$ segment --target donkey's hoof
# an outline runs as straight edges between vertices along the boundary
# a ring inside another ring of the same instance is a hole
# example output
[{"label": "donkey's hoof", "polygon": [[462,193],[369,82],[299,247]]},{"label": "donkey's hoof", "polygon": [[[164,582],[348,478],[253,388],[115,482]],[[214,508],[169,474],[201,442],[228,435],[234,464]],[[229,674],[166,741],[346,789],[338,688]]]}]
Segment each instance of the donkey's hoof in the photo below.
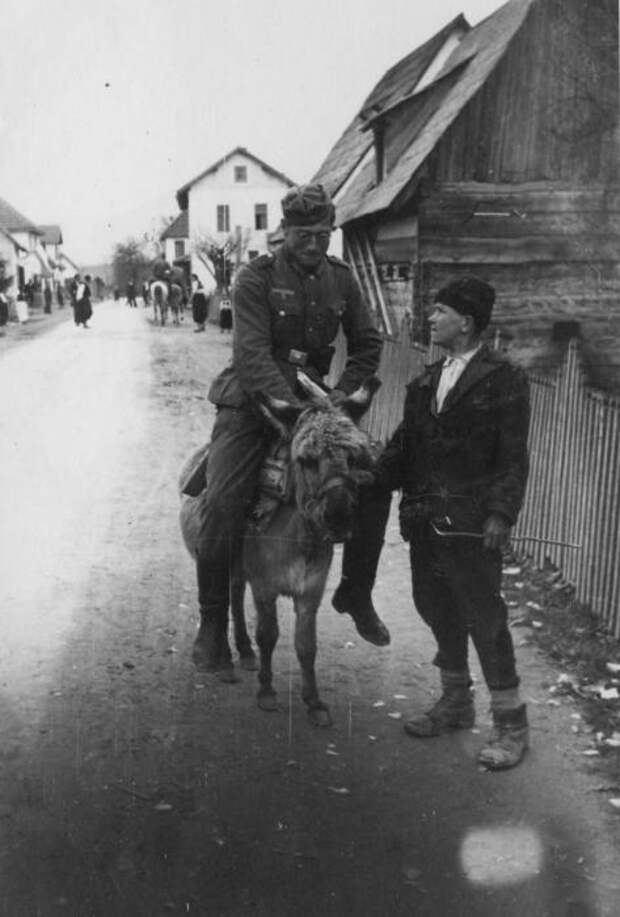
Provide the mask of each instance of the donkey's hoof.
[{"label": "donkey's hoof", "polygon": [[256,655],[252,649],[245,651],[239,657],[239,666],[246,671],[258,671],[258,661]]},{"label": "donkey's hoof", "polygon": [[308,709],[308,716],[312,725],[320,727],[327,727],[331,726],[333,722],[328,709],[325,705],[318,707],[313,707]]},{"label": "donkey's hoof", "polygon": [[231,664],[227,666],[223,666],[217,669],[217,677],[219,681],[228,684],[238,683],[240,680]]},{"label": "donkey's hoof", "polygon": [[274,691],[260,690],[257,696],[257,702],[260,709],[266,712],[277,712],[278,708],[276,695]]},{"label": "donkey's hoof", "polygon": [[202,646],[195,645],[192,652],[192,660],[196,668],[202,672],[216,672],[219,667],[219,657],[215,656],[215,657]]}]

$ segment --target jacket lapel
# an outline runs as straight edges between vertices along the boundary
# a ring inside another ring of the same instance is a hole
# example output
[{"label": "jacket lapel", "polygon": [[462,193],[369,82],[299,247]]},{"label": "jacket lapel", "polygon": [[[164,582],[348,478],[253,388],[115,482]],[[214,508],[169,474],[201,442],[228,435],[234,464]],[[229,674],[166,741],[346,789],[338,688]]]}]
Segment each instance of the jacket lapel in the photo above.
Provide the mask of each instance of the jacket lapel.
[{"label": "jacket lapel", "polygon": [[437,405],[436,394],[444,360],[442,359],[426,366],[424,374],[418,386],[430,390],[430,410],[432,415],[437,416]]},{"label": "jacket lapel", "polygon": [[452,389],[448,393],[444,402],[442,412],[450,409],[467,392],[482,379],[497,369],[498,365],[497,361],[491,358],[490,352],[487,346],[483,345],[470,361]]}]

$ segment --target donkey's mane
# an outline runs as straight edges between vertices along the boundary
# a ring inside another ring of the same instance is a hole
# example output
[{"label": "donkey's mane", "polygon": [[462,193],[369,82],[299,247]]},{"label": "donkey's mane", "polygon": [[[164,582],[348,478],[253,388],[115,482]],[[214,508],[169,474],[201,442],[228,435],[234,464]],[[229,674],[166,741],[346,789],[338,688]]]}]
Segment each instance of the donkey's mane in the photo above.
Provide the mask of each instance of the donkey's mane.
[{"label": "donkey's mane", "polygon": [[360,457],[366,454],[369,448],[367,435],[358,429],[349,417],[330,404],[326,403],[313,405],[305,409],[298,419],[292,439],[291,448],[291,456],[293,460],[302,459],[318,459],[322,456],[334,454],[342,450]]}]

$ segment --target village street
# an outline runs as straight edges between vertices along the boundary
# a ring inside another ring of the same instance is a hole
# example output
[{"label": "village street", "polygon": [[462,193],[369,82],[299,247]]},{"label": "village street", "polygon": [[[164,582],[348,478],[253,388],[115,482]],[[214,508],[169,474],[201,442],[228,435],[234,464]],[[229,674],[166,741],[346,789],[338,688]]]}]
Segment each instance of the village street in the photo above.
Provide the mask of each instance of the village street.
[{"label": "village street", "polygon": [[231,686],[194,669],[190,652],[198,620],[193,565],[179,537],[177,475],[186,456],[208,438],[215,411],[206,399],[209,381],[230,358],[230,337],[211,327],[197,336],[188,317],[179,328],[154,326],[149,310],[96,302],[90,329],[75,328],[70,317],[28,340],[0,350],[0,493],[1,721],[0,732],[0,913],[3,917],[194,914],[209,917],[314,917],[418,915],[433,917],[612,917],[620,912],[620,820],[597,791],[602,780],[583,753],[584,739],[573,731],[575,708],[569,699],[550,707],[547,688],[558,672],[514,631],[532,728],[532,750],[519,768],[499,775],[478,769],[475,757],[489,726],[486,691],[477,679],[477,729],[425,742],[405,736],[401,722],[409,712],[432,701],[438,684],[429,635],[412,608],[407,557],[393,513],[381,565],[375,603],[392,631],[392,645],[380,650],[359,639],[351,621],[333,612],[329,600],[340,571],[338,551],[319,617],[318,677],[335,724],[326,730],[310,726],[302,702],[289,603],[281,601],[281,637],[273,660],[281,711],[268,715],[255,706],[256,674],[243,671]]}]

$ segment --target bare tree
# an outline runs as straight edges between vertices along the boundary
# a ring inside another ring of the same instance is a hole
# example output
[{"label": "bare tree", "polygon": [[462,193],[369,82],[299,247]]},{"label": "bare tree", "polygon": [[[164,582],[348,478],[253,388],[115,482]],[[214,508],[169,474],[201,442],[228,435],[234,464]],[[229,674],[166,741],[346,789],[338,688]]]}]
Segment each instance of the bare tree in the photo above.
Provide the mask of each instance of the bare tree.
[{"label": "bare tree", "polygon": [[207,234],[198,234],[193,237],[193,251],[196,256],[210,273],[216,284],[216,295],[227,297],[230,293],[231,280],[234,270],[238,267],[247,248],[250,233],[249,229],[243,232],[239,229],[236,233],[231,233],[222,241],[217,240]]},{"label": "bare tree", "polygon": [[140,283],[147,273],[149,261],[144,252],[144,243],[137,238],[129,237],[124,242],[115,244],[112,259],[115,285],[123,289],[130,279],[136,284]]}]

